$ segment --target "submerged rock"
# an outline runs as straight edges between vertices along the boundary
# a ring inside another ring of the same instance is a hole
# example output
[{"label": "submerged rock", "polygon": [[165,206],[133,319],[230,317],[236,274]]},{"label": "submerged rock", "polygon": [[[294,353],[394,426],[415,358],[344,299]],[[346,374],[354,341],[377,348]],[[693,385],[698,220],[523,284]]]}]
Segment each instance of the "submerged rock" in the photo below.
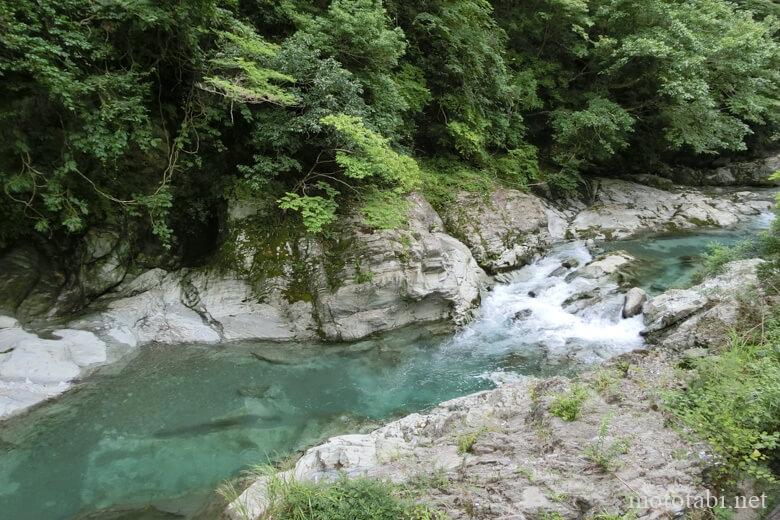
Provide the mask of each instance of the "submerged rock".
[{"label": "submerged rock", "polygon": [[642,313],[644,304],[647,300],[647,295],[645,291],[640,288],[633,287],[626,293],[622,313],[622,318],[630,318]]}]

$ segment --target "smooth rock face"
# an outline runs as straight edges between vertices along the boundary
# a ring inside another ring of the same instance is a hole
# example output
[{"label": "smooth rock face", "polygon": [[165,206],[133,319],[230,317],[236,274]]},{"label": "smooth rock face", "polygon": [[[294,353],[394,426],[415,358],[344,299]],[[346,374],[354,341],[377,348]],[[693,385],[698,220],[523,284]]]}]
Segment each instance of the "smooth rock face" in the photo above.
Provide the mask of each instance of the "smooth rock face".
[{"label": "smooth rock face", "polygon": [[726,227],[770,209],[772,204],[770,200],[762,200],[755,194],[747,192],[734,193],[727,197],[714,198],[699,192],[691,191],[672,192],[617,179],[598,179],[594,181],[596,193],[594,204],[578,213],[569,226],[569,234],[574,237],[606,239],[610,240],[628,238],[646,233],[690,229],[703,226]]},{"label": "smooth rock face", "polygon": [[284,340],[311,338],[313,333],[310,307],[298,313],[294,307],[281,300],[271,303],[260,303],[246,282],[221,275],[187,271],[167,272],[160,268],[146,272],[104,299],[105,309],[74,322],[70,326],[94,330],[112,342],[131,347],[153,342],[173,344],[178,343],[209,343],[247,339]]},{"label": "smooth rock face", "polygon": [[330,340],[350,340],[413,323],[446,319],[462,323],[479,301],[480,293],[487,279],[463,244],[443,232],[441,220],[424,198],[414,194],[410,198],[410,225],[406,230],[369,232],[356,225],[347,229],[351,243],[350,254],[356,255],[356,262],[347,262],[336,277],[341,284],[335,289],[330,287],[325,273],[324,254],[316,240],[304,240],[286,247],[298,249],[301,260],[306,266],[307,286],[313,301],[290,301],[285,290],[289,283],[283,276],[264,280],[264,291],[261,296],[237,274],[198,270],[183,270],[175,272],[153,269],[120,286],[97,302],[105,308],[76,322],[72,326],[97,331],[112,341],[132,347],[151,342],[172,343],[233,341],[249,339],[276,340],[311,339],[319,335]]},{"label": "smooth rock face", "polygon": [[[528,379],[443,403],[427,414],[412,414],[365,435],[343,435],[308,450],[292,470],[279,474],[279,478],[306,481],[332,480],[343,474],[402,482],[435,472],[447,485],[423,489],[425,501],[446,510],[452,519],[481,518],[535,518],[554,511],[565,518],[590,517],[602,511],[621,511],[625,506],[623,491],[629,486],[643,497],[695,496],[704,491],[696,482],[701,471],[694,450],[673,429],[665,428],[663,415],[655,409],[646,381],[634,381],[631,373],[617,382],[623,400],[606,399],[593,392],[588,399],[577,422],[565,422],[549,413],[549,406],[555,395],[570,387],[570,382],[560,377],[544,380]],[[249,486],[227,509],[227,516],[235,520],[260,518],[268,506],[267,477],[262,477]],[[630,438],[630,449],[615,457],[615,475],[599,471],[583,451],[597,441],[599,426],[609,420],[606,447]],[[667,376],[670,368],[652,356],[634,362],[643,367],[642,373]],[[673,514],[660,499],[657,506],[641,513],[643,517],[655,518]],[[468,453],[458,453],[458,438],[475,433],[475,441]],[[685,449],[690,457],[673,456]],[[596,376],[585,374],[586,383]],[[565,494],[567,501],[555,498]]]},{"label": "smooth rock face", "polygon": [[409,197],[410,208],[409,230],[364,232],[357,225],[349,234],[354,239],[353,248],[358,254],[360,271],[353,264],[345,265],[338,277],[343,283],[335,289],[329,288],[322,276],[316,278],[314,295],[321,334],[329,340],[354,340],[379,331],[396,328],[413,323],[448,319],[460,324],[468,319],[470,311],[479,303],[481,291],[487,282],[487,277],[464,244],[444,233],[441,219],[423,197],[415,194]]},{"label": "smooth rock face", "polygon": [[644,304],[647,300],[647,295],[645,291],[640,288],[635,287],[632,288],[626,293],[622,312],[622,318],[630,318],[642,313]]},{"label": "smooth rock face", "polygon": [[738,298],[752,291],[762,291],[757,275],[757,267],[764,261],[759,259],[734,261],[725,266],[724,273],[689,289],[668,291],[649,300],[644,307],[646,328],[645,333],[650,341],[664,347],[676,350],[682,350],[699,347],[711,347],[718,346],[728,339],[728,331],[739,321],[741,304]]},{"label": "smooth rock face", "polygon": [[71,381],[85,374],[93,367],[106,362],[107,358],[107,344],[90,332],[81,330],[61,329],[53,331],[51,335],[53,339],[44,339],[24,330],[15,320],[2,316],[0,322],[5,326],[0,328],[0,419],[61,393],[68,389]]},{"label": "smooth rock face", "polygon": [[[536,196],[509,189],[497,189],[488,198],[478,193],[461,193],[457,195],[456,202],[446,209],[443,215],[447,229],[455,236],[461,238],[470,249],[478,263],[489,272],[495,273],[522,266],[552,242],[552,235],[562,235],[565,218],[548,209],[545,203]],[[553,232],[548,227],[552,217]]]}]

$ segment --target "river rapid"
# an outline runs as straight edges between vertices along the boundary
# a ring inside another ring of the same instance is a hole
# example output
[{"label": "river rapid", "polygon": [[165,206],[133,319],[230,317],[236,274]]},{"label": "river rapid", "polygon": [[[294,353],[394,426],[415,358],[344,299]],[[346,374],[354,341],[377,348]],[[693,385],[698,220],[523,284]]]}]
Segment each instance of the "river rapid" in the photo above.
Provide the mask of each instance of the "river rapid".
[{"label": "river rapid", "polygon": [[541,259],[513,273],[484,297],[478,318],[454,335],[443,325],[421,325],[351,344],[245,343],[226,345],[149,345],[121,363],[103,368],[60,398],[0,425],[0,517],[18,520],[66,519],[79,517],[112,518],[105,509],[135,510],[120,518],[177,518],[161,511],[192,518],[218,483],[250,465],[277,460],[335,434],[368,429],[383,421],[427,408],[448,399],[496,386],[503,381],[530,375],[568,374],[642,345],[642,316],[621,320],[622,295],[616,293],[574,313],[567,306],[572,295],[587,292],[596,282],[559,272],[562,263],[581,265],[591,260],[594,249],[626,249],[640,260],[635,282],[652,293],[689,283],[698,259],[710,242],[733,243],[769,224],[765,218],[739,230],[703,232],[620,242],[602,246],[577,242],[560,245]]}]

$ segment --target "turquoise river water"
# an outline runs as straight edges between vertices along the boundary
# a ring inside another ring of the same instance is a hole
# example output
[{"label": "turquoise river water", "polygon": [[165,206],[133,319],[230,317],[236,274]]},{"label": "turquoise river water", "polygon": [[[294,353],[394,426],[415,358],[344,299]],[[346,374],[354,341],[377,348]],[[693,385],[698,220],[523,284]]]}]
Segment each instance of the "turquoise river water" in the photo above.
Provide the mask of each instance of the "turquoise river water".
[{"label": "turquoise river water", "polygon": [[[568,290],[564,281],[551,281],[547,274],[560,265],[560,257],[574,255],[586,261],[591,255],[581,243],[563,246],[524,270],[515,282],[497,286],[484,300],[481,317],[464,330],[452,335],[439,326],[419,326],[348,345],[250,343],[215,346],[193,345],[149,345],[122,363],[103,369],[57,400],[40,406],[29,413],[0,424],[0,518],[18,520],[55,520],[81,517],[113,518],[106,509],[135,510],[120,518],[190,518],[215,486],[248,466],[282,457],[332,435],[360,430],[397,416],[429,408],[446,399],[493,387],[498,382],[525,374],[566,373],[641,345],[641,317],[621,321],[614,305],[578,317],[564,312],[561,306]],[[625,248],[644,261],[639,282],[653,292],[688,283],[698,258],[710,242],[732,243],[754,232],[754,228],[661,237],[610,244],[607,249]],[[177,514],[157,516],[137,512],[148,505]],[[511,318],[519,310],[529,309],[532,315],[521,324]],[[527,295],[529,288],[540,293],[532,301]]]}]

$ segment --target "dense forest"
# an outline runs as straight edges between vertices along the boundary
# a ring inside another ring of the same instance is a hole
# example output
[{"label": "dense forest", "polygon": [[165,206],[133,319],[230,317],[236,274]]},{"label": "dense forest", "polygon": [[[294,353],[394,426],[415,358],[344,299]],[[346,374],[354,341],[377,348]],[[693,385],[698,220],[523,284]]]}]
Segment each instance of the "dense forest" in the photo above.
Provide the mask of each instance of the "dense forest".
[{"label": "dense forest", "polygon": [[553,195],[575,190],[589,174],[613,171],[653,172],[662,163],[705,163],[715,157],[757,153],[772,146],[778,135],[780,75],[780,5],[770,0],[490,0],[264,0],[219,2],[215,0],[0,0],[0,177],[5,199],[0,208],[0,248],[31,233],[66,241],[94,224],[132,220],[174,252],[218,221],[228,198],[241,196],[268,201],[315,233],[325,230],[344,210],[360,211],[369,227],[390,228],[403,223],[403,194],[418,188],[437,194],[470,183],[500,183],[522,188],[543,184]]}]

